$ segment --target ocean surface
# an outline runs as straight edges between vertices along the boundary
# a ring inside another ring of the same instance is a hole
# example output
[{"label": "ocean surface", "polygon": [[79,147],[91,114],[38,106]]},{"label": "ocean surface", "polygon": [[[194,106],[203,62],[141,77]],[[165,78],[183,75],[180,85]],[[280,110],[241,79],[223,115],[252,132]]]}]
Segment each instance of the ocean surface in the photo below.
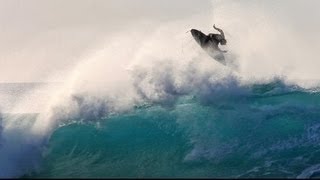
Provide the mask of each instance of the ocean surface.
[{"label": "ocean surface", "polygon": [[[255,177],[320,177],[320,93],[315,90],[308,90],[293,86],[285,85],[280,79],[264,84],[255,84],[248,86],[219,86],[218,91],[214,88],[203,94],[191,94],[177,95],[174,101],[155,103],[145,103],[121,113],[111,113],[106,116],[79,117],[60,123],[42,143],[26,143],[26,139],[19,136],[31,136],[24,130],[33,125],[39,114],[13,113],[2,113],[2,127],[10,126],[10,121],[20,125],[13,131],[7,134],[3,128],[1,149],[6,149],[6,141],[14,141],[9,143],[11,153],[7,153],[7,157],[1,157],[1,166],[5,167],[3,163],[11,164],[6,171],[0,170],[1,177],[16,175],[21,177],[36,178],[45,177],[49,178],[70,177],[228,177],[232,178]],[[20,156],[14,155],[18,150]],[[13,165],[9,161],[18,162]]]}]

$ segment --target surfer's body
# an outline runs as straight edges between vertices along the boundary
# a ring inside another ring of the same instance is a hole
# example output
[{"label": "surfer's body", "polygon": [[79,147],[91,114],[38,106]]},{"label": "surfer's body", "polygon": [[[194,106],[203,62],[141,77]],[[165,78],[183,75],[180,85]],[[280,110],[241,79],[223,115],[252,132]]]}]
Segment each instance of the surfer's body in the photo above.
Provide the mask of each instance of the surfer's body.
[{"label": "surfer's body", "polygon": [[226,52],[227,51],[223,51],[219,48],[219,44],[224,45],[226,45],[227,42],[225,38],[224,33],[221,29],[217,28],[214,24],[213,28],[220,32],[220,34],[216,34],[212,33],[208,34],[208,38],[210,42],[211,40],[212,47],[215,50],[222,52]]},{"label": "surfer's body", "polygon": [[219,48],[219,44],[222,45],[226,45],[227,42],[225,38],[224,34],[222,30],[214,26],[213,26],[218,32],[219,30],[220,34],[215,34],[211,33],[207,35],[198,30],[194,29],[191,29],[191,33],[194,38],[199,45],[205,50],[209,53],[208,54],[221,63],[225,65],[226,64],[225,59],[223,53],[227,52],[228,51],[224,51]]}]

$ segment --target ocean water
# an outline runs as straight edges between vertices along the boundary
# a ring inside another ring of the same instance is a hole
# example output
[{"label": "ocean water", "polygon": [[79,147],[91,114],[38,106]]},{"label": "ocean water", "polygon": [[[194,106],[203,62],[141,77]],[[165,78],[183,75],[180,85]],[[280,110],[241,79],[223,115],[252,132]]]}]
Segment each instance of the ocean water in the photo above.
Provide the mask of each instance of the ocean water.
[{"label": "ocean water", "polygon": [[[320,111],[320,92],[302,89],[296,86],[285,85],[280,79],[266,84],[257,84],[236,88],[244,93],[234,93],[234,87],[224,87],[225,94],[219,96],[214,92],[205,96],[198,94],[180,95],[174,102],[166,103],[147,103],[135,107],[129,111],[111,114],[105,117],[83,120],[68,121],[59,125],[42,145],[26,143],[22,149],[20,145],[14,145],[15,151],[24,151],[28,157],[20,156],[20,159],[11,157],[10,161],[19,161],[16,166],[25,168],[22,177],[148,177],[230,177],[234,178],[251,177],[319,177]],[[19,122],[19,128],[10,134],[10,140],[22,143],[12,133],[28,134],[20,129],[27,129],[37,118],[38,114],[2,114],[3,125],[7,126],[10,121]],[[17,172],[17,167],[13,167],[12,171]]]}]

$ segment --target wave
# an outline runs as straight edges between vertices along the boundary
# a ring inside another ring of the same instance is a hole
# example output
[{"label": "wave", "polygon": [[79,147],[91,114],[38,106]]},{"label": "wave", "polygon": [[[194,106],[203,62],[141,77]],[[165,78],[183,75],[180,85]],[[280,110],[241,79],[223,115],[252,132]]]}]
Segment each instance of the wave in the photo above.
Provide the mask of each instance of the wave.
[{"label": "wave", "polygon": [[[290,94],[286,93],[270,96],[242,95],[237,100],[231,101],[227,98],[220,98],[215,101],[208,101],[204,102],[195,95],[184,95],[177,97],[177,101],[171,106],[160,103],[153,103],[148,106],[138,106],[129,112],[113,114],[106,117],[96,117],[86,121],[79,119],[64,125],[54,131],[48,143],[48,150],[45,151],[44,162],[41,169],[33,177],[121,177],[124,173],[128,177],[157,177],[161,176],[180,177],[188,176],[207,177],[295,177],[316,159],[319,140],[319,114],[318,101],[313,100],[319,96],[305,92],[295,92]],[[234,169],[232,173],[225,169]],[[269,176],[263,175],[269,171]],[[71,170],[66,173],[65,168]]]},{"label": "wave", "polygon": [[[144,132],[134,124],[129,126],[131,119],[126,117],[134,117],[143,124],[149,118],[152,124],[156,123],[151,120],[161,121],[165,113],[173,114],[168,117],[171,122],[179,124],[175,131],[180,131],[185,146],[190,148],[184,151],[183,161],[191,164],[201,160],[217,163],[223,162],[226,157],[239,151],[245,151],[253,154],[247,158],[265,158],[266,154],[282,152],[286,150],[308,146],[317,145],[319,141],[318,128],[314,123],[319,117],[318,101],[314,101],[319,95],[302,90],[295,87],[285,86],[282,81],[277,80],[266,84],[254,84],[250,86],[242,86],[233,77],[228,81],[224,79],[213,84],[205,84],[189,91],[179,92],[165,90],[166,86],[158,91],[162,91],[168,94],[160,99],[150,98],[146,95],[140,96],[145,99],[141,104],[137,104],[132,108],[119,111],[112,105],[112,101],[104,97],[91,96],[90,94],[79,94],[71,96],[67,104],[56,106],[52,112],[51,120],[55,120],[50,133],[44,135],[25,130],[33,129],[41,114],[33,114],[12,115],[4,116],[1,153],[9,157],[18,157],[8,163],[2,155],[3,170],[1,176],[6,177],[13,176],[17,174],[23,175],[27,172],[33,172],[41,167],[40,163],[46,148],[53,146],[48,142],[56,140],[50,135],[55,134],[65,127],[73,129],[72,124],[93,124],[97,130],[101,128],[113,128],[108,122],[117,122],[118,118],[123,118],[121,126],[126,126],[131,128],[119,130],[131,132],[135,127]],[[83,154],[69,155],[73,162],[85,161],[89,164],[97,161],[102,155],[96,154],[90,150],[83,150]],[[298,124],[293,130],[289,130],[290,138],[286,137],[285,128],[279,128],[279,131],[272,132],[276,138],[267,140],[270,135],[267,130],[282,123]],[[308,128],[298,133],[302,133],[301,138],[294,134],[294,129],[309,123]],[[256,133],[261,134],[264,130],[266,134],[253,138],[252,135]],[[168,125],[164,122],[165,128],[162,130],[167,131]],[[268,144],[260,147],[260,141]],[[68,157],[59,157],[63,165],[63,159]],[[63,146],[55,145],[59,149],[63,149]],[[65,134],[61,137],[64,142],[64,137],[69,135]],[[139,89],[139,93],[143,93],[144,89]],[[81,145],[72,148],[81,149]],[[80,130],[86,132],[88,127]],[[90,140],[83,140],[85,144]],[[100,168],[105,167],[102,163]],[[163,143],[168,140],[164,138]],[[224,138],[229,139],[224,142]],[[126,141],[122,143],[130,143]]]}]

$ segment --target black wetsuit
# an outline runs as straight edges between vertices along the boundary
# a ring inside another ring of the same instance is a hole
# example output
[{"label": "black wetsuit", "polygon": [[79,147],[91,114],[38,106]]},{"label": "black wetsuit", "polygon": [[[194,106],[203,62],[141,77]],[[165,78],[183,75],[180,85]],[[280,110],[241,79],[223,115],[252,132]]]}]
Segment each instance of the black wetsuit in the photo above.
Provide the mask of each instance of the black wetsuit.
[{"label": "black wetsuit", "polygon": [[216,49],[214,50],[222,51],[219,47],[220,39],[224,38],[219,34],[215,34],[211,33],[207,35],[207,41],[211,41],[212,42],[207,44],[211,44],[212,48]]}]

